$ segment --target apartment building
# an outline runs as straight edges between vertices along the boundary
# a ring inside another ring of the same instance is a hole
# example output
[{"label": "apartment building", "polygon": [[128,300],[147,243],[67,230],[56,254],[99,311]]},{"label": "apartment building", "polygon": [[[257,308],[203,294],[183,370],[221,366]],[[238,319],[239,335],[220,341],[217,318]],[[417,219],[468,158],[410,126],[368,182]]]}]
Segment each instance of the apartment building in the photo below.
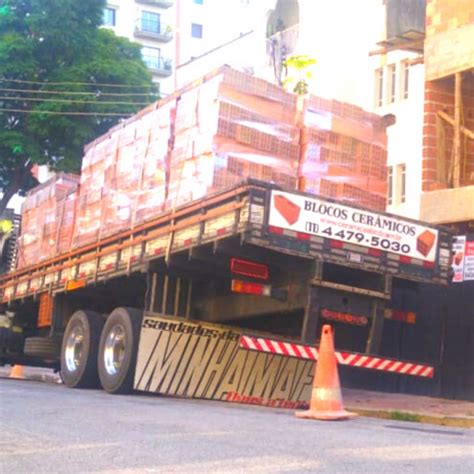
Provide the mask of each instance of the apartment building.
[{"label": "apartment building", "polygon": [[420,203],[422,175],[422,166],[424,95],[423,43],[425,31],[425,0],[383,0],[375,6],[379,13],[376,23],[379,29],[376,47],[369,52],[373,74],[372,85],[372,98],[374,111],[382,115],[393,114],[396,122],[388,129],[388,182],[387,211],[413,218],[420,218]]},{"label": "apartment building", "polygon": [[177,87],[176,70],[181,64],[186,63],[219,45],[250,31],[253,20],[251,11],[256,0],[108,0],[104,13],[103,20],[104,27],[112,29],[118,36],[123,36],[142,45],[142,56],[153,75],[153,79],[159,86],[160,92],[165,95],[170,93]]},{"label": "apartment building", "polygon": [[118,35],[142,44],[142,56],[153,75],[153,80],[159,84],[160,92],[164,90],[172,90],[173,84],[173,74],[175,63],[175,47],[176,2],[169,0],[109,0],[104,10],[103,21],[104,27],[112,29]]}]

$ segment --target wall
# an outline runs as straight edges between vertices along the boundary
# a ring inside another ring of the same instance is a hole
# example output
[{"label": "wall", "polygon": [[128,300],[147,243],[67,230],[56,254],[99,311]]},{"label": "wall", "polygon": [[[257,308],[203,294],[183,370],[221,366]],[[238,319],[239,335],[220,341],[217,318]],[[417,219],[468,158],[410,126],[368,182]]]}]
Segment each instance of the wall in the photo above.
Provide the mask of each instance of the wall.
[{"label": "wall", "polygon": [[264,39],[255,32],[253,31],[235,38],[221,47],[216,48],[192,60],[182,64],[176,69],[176,84],[178,89],[195,79],[201,77],[210,71],[219,67],[225,64],[239,70],[246,70],[250,72],[257,70],[266,65],[265,43]]},{"label": "wall", "polygon": [[341,383],[345,387],[349,387],[415,394],[466,400],[474,400],[474,312],[474,303],[470,296],[474,290],[474,285],[471,281],[444,287],[423,284],[417,285],[399,285],[394,287],[392,303],[400,310],[416,312],[416,324],[410,324],[385,319],[382,346],[384,356],[430,364],[435,367],[434,379],[426,379],[404,375],[381,373],[374,371],[356,369],[340,366]]},{"label": "wall", "polygon": [[427,6],[427,19],[425,49],[426,76],[429,81],[460,71],[474,67],[474,2],[470,0],[430,0]]},{"label": "wall", "polygon": [[[448,187],[447,180],[451,164],[453,135],[453,127],[437,117],[437,111],[442,110],[452,117],[454,116],[454,82],[452,77],[442,80],[427,82],[425,88],[424,122],[423,131],[423,162],[422,185],[423,191],[431,191]],[[461,186],[474,185],[474,141],[466,139],[462,134],[461,149],[462,153],[461,170]],[[469,130],[474,130],[474,81],[468,81],[467,77],[463,82],[462,95],[464,124]],[[437,128],[442,130],[441,134],[437,132]]]},{"label": "wall", "polygon": [[[310,92],[321,97],[332,98],[357,105],[369,110],[372,105],[372,77],[370,69],[368,52],[372,49],[378,37],[377,32],[379,25],[381,10],[377,7],[382,5],[382,1],[372,0],[362,2],[350,0],[332,0],[328,2],[309,0],[300,0],[300,30],[298,50],[301,54],[309,54],[317,59],[314,75],[310,83]],[[363,18],[363,24],[356,19]]]}]

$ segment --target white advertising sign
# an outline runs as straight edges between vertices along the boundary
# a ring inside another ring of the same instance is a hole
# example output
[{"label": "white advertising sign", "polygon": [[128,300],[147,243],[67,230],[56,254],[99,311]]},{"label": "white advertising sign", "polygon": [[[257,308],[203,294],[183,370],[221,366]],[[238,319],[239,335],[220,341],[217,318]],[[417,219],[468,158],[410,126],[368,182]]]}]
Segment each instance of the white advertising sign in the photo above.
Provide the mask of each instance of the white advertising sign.
[{"label": "white advertising sign", "polygon": [[464,280],[466,281],[470,280],[474,280],[474,241],[467,241],[466,246],[464,264]]},{"label": "white advertising sign", "polygon": [[467,240],[466,236],[455,236],[453,243],[453,260],[452,264],[453,272],[453,282],[460,282],[474,280],[474,241]]},{"label": "white advertising sign", "polygon": [[452,249],[453,251],[453,258],[452,262],[453,274],[453,282],[462,282],[464,279],[464,262],[465,252],[466,236],[456,236],[453,241]]},{"label": "white advertising sign", "polygon": [[323,200],[302,195],[273,191],[271,198],[269,225],[304,233],[315,235],[407,256],[431,262],[435,262],[438,237],[438,231],[434,229],[396,218]]}]

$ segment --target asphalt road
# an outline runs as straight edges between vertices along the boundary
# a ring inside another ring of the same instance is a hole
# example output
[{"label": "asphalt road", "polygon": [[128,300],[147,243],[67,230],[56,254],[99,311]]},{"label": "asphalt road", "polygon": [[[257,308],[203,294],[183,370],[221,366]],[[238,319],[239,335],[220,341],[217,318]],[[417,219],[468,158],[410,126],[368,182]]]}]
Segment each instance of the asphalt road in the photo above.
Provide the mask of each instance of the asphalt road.
[{"label": "asphalt road", "polygon": [[474,473],[474,430],[447,428],[431,425],[364,418],[341,422],[325,422],[295,419],[292,411],[196,400],[184,400],[142,395],[113,396],[98,390],[72,390],[60,385],[50,383],[8,379],[0,379],[0,473],[154,473],[264,473],[295,472],[374,473]]}]

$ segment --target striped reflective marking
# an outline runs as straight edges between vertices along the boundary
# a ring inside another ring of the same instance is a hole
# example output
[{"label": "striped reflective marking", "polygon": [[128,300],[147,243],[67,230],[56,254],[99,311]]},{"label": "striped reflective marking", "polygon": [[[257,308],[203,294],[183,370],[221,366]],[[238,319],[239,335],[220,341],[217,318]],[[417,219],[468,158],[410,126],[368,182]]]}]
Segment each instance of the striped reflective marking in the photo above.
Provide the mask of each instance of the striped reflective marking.
[{"label": "striped reflective marking", "polygon": [[[434,367],[426,365],[381,358],[361,354],[336,351],[335,354],[338,364],[394,373],[430,378],[434,377]],[[318,348],[309,346],[243,335],[240,339],[240,347],[244,349],[259,351],[310,360],[318,360]]]}]

